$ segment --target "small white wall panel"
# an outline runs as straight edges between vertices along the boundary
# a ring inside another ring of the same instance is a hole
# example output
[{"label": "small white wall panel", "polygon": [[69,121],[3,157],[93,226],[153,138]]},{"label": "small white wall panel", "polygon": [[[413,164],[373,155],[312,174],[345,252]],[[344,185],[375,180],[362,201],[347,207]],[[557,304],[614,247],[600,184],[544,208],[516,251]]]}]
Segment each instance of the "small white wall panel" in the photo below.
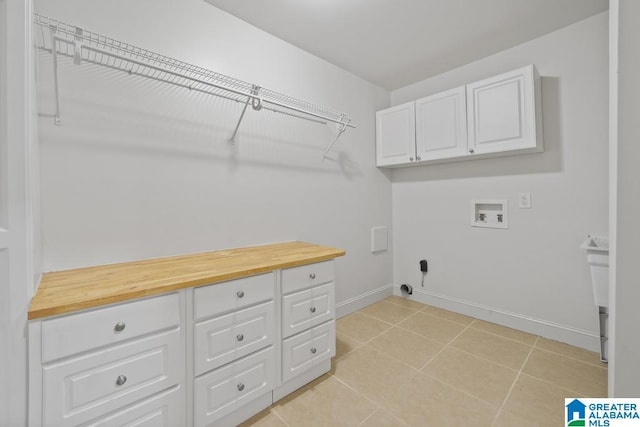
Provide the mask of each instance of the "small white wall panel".
[{"label": "small white wall panel", "polygon": [[371,232],[371,252],[379,252],[384,251],[388,249],[388,231],[387,227],[381,227],[372,227]]}]

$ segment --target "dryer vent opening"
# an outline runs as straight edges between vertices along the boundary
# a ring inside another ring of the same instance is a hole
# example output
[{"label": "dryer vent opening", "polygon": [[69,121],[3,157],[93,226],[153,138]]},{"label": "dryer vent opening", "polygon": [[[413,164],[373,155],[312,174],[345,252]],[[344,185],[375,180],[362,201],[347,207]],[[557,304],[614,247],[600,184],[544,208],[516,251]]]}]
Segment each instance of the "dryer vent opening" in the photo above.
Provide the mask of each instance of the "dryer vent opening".
[{"label": "dryer vent opening", "polygon": [[412,286],[407,284],[402,284],[400,288],[401,291],[403,295],[412,295],[413,291]]}]

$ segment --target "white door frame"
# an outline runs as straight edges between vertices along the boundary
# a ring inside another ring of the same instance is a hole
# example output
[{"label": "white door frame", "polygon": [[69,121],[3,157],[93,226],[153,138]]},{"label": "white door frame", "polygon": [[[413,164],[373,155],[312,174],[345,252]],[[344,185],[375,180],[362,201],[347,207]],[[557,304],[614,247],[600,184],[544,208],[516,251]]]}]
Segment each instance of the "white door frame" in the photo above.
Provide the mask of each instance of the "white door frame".
[{"label": "white door frame", "polygon": [[0,385],[0,425],[18,426],[27,424],[27,346],[26,331],[28,306],[38,280],[34,273],[40,269],[34,267],[34,218],[33,214],[34,164],[37,135],[34,102],[35,90],[31,28],[32,12],[32,0],[1,0],[4,13],[2,25],[6,45],[2,50],[5,55],[2,62],[3,69],[0,75],[5,85],[5,103],[0,110],[5,128],[0,135],[3,155],[0,159],[0,168],[3,172],[0,182],[4,189],[0,193],[0,253],[5,262],[0,265],[4,271],[0,271],[0,330],[2,343],[0,353],[1,374]]}]

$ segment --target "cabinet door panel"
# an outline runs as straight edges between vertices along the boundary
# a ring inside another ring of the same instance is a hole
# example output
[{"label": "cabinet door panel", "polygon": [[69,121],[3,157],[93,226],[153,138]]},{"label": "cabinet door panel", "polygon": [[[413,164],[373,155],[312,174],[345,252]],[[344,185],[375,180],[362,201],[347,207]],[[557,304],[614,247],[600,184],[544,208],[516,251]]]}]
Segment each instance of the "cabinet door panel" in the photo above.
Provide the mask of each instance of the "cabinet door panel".
[{"label": "cabinet door panel", "polygon": [[334,261],[326,261],[282,270],[281,283],[282,281],[282,293],[287,294],[295,291],[320,285],[324,283],[333,282],[335,278],[335,270]]},{"label": "cabinet door panel", "polygon": [[180,334],[180,330],[176,328],[156,335],[106,349],[62,362],[48,365],[43,370],[44,398],[43,407],[43,417],[45,426],[69,426],[88,421],[179,383],[183,373],[182,369],[183,363]]},{"label": "cabinet door panel", "polygon": [[527,67],[467,85],[468,131],[469,147],[476,154],[493,153],[505,151],[525,149],[533,149],[537,148],[535,91],[534,84],[534,70],[532,65]]},{"label": "cabinet door panel", "polygon": [[460,87],[420,99],[416,101],[416,147],[418,160],[434,160],[467,155],[466,103],[465,94],[465,87]]},{"label": "cabinet door panel", "polygon": [[321,362],[329,359],[335,355],[335,322],[331,321],[284,340],[282,348],[282,380],[285,382],[310,369],[314,366]]},{"label": "cabinet door panel", "polygon": [[194,384],[195,420],[195,427],[205,426],[227,415],[252,400],[272,390],[275,380],[275,356],[273,346],[215,370],[196,379]]},{"label": "cabinet door panel", "polygon": [[196,288],[193,293],[194,297],[194,308],[196,320],[201,320],[205,318],[215,316],[264,301],[272,300],[274,295],[274,289],[275,277],[273,273],[267,273],[254,276],[237,279],[226,282],[213,284]]},{"label": "cabinet door panel", "polygon": [[283,310],[282,323],[283,337],[288,337],[311,327],[317,325],[334,318],[334,282],[291,294],[283,297],[282,310]]},{"label": "cabinet door panel", "polygon": [[50,361],[134,338],[179,325],[180,319],[179,298],[177,293],[112,306],[69,315],[42,321],[42,328],[43,362]]},{"label": "cabinet door panel", "polygon": [[376,112],[376,145],[377,165],[382,166],[409,163],[415,160],[415,111],[414,102],[404,104]]},{"label": "cabinet door panel", "polygon": [[161,393],[134,405],[122,411],[104,418],[90,422],[82,427],[118,427],[122,426],[131,427],[174,427],[183,424],[184,415],[183,406],[183,401],[180,387],[175,387],[167,391]]},{"label": "cabinet door panel", "polygon": [[269,302],[260,305],[224,315],[195,325],[194,339],[195,343],[195,376],[244,356],[269,345],[273,344],[274,322],[274,302]]}]

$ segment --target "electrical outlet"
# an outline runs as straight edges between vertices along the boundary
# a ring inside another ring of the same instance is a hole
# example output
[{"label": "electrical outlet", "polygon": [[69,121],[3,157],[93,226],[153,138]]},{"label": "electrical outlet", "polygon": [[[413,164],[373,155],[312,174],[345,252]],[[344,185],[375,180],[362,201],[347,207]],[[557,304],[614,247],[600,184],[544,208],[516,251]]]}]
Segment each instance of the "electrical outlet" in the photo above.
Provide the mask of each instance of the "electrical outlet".
[{"label": "electrical outlet", "polygon": [[519,199],[518,197],[519,204],[519,208],[522,209],[531,209],[532,206],[531,201],[531,193],[529,192],[525,192],[523,193],[519,193]]}]

